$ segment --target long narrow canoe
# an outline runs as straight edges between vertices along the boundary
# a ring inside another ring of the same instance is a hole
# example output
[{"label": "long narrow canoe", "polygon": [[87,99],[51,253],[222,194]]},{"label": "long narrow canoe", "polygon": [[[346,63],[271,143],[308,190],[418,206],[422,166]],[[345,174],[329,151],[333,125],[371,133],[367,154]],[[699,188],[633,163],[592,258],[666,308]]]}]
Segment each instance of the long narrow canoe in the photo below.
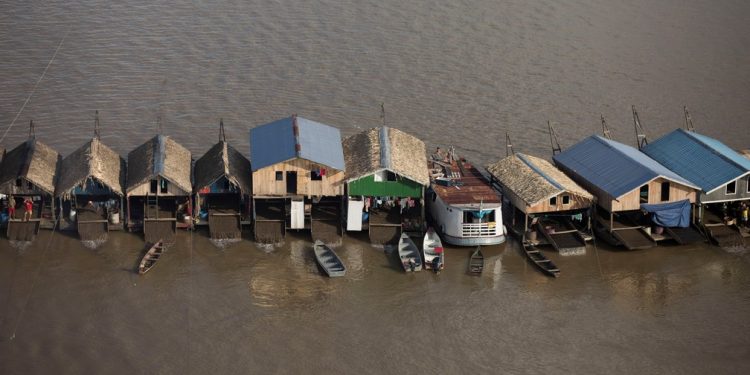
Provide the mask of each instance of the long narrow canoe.
[{"label": "long narrow canoe", "polygon": [[441,270],[444,268],[445,252],[442,243],[438,234],[430,227],[427,231],[424,237],[423,244],[424,264],[424,268],[428,270],[435,269],[435,265],[438,265],[437,270]]},{"label": "long narrow canoe", "polygon": [[523,249],[528,259],[538,267],[541,271],[550,276],[557,277],[559,276],[560,271],[554,263],[545,257],[539,250],[532,246],[525,243],[523,245]]},{"label": "long narrow canoe", "polygon": [[483,254],[481,250],[481,246],[477,246],[476,250],[472,254],[469,261],[469,272],[476,274],[481,274],[483,270],[484,264],[484,258]]},{"label": "long narrow canoe", "polygon": [[406,233],[402,233],[398,247],[398,253],[402,267],[406,272],[417,271],[421,271],[422,267],[422,262],[421,255],[419,250],[412,240]]},{"label": "long narrow canoe", "polygon": [[321,240],[316,240],[314,246],[314,251],[317,262],[329,277],[340,277],[345,275],[346,271],[345,265],[343,263],[336,253],[328,246],[324,244]]},{"label": "long narrow canoe", "polygon": [[163,241],[164,240],[160,240],[155,243],[150,248],[143,257],[139,265],[138,272],[142,275],[149,271],[156,263],[160,258],[164,250]]}]

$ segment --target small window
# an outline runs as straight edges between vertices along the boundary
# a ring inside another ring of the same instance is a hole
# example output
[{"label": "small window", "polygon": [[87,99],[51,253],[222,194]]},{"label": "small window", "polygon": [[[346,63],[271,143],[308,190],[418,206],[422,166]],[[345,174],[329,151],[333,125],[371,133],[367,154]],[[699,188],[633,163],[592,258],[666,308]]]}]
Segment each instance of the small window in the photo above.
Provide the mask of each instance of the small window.
[{"label": "small window", "polygon": [[388,171],[386,173],[386,180],[389,181],[396,181],[397,179],[397,177],[395,173]]},{"label": "small window", "polygon": [[639,191],[640,203],[648,203],[649,199],[649,185],[647,184],[642,186],[641,186]]},{"label": "small window", "polygon": [[662,182],[661,185],[661,200],[662,202],[671,200],[670,199],[670,183],[668,182]]},{"label": "small window", "polygon": [[19,188],[23,186],[23,180],[19,178],[19,179],[16,180],[16,187],[20,187]]},{"label": "small window", "polygon": [[432,201],[435,202],[437,197],[437,195],[438,194],[434,193],[432,195]]},{"label": "small window", "polygon": [[157,192],[158,185],[158,181],[155,179],[150,181],[150,193],[152,194],[156,194]]},{"label": "small window", "polygon": [[746,189],[749,194],[750,192],[750,177],[747,177],[746,180]]},{"label": "small window", "polygon": [[161,179],[161,193],[168,193],[169,186],[169,182],[167,180],[163,179]]},{"label": "small window", "polygon": [[726,185],[726,194],[729,195],[736,194],[736,181],[734,181]]},{"label": "small window", "polygon": [[283,171],[276,171],[275,174],[275,180],[278,181],[283,181]]},{"label": "small window", "polygon": [[570,203],[570,196],[568,195],[563,195],[562,198],[562,204],[565,205],[569,205]]},{"label": "small window", "polygon": [[32,182],[28,181],[27,182],[27,189],[29,190],[33,190],[34,188],[34,186]]},{"label": "small window", "polygon": [[310,173],[311,182],[312,181],[321,181],[322,179],[323,173],[322,175],[321,170],[312,170]]},{"label": "small window", "polygon": [[557,197],[552,197],[551,199],[550,197],[549,204],[551,206],[556,206],[557,204]]},{"label": "small window", "polygon": [[374,181],[375,182],[380,182],[384,181],[386,177],[385,175],[385,171],[379,171],[373,175]]}]

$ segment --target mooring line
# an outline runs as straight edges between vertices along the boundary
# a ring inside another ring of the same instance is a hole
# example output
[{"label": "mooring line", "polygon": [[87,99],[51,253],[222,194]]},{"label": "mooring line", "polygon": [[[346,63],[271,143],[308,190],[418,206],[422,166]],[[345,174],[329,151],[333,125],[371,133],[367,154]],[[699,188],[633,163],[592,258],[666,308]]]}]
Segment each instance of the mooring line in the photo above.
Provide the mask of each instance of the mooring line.
[{"label": "mooring line", "polygon": [[52,63],[55,60],[56,56],[61,48],[64,41],[70,32],[70,28],[69,28],[59,43],[52,56],[38,80],[37,80],[30,93],[27,97],[22,106],[6,130],[0,138],[0,143],[4,140],[8,133],[22,113],[28,103],[35,92],[40,83],[43,79]]}]

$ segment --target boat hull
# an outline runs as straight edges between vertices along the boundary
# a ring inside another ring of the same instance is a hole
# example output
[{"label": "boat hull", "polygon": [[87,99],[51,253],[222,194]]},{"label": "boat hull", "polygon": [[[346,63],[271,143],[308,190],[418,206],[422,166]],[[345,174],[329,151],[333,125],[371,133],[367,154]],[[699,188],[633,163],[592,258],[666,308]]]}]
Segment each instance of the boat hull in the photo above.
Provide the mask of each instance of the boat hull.
[{"label": "boat hull", "polygon": [[456,246],[480,246],[496,245],[504,243],[506,240],[506,236],[502,235],[487,237],[455,237],[443,234],[443,241],[449,244]]}]

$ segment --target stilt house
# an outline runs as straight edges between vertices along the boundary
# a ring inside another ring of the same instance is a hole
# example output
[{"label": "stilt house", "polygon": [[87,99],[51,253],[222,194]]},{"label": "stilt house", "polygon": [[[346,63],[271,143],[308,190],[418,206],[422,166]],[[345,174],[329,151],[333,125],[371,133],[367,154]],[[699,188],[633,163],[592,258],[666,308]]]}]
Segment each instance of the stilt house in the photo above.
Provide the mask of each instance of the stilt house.
[{"label": "stilt house", "polygon": [[[704,225],[714,240],[725,245],[742,245],[741,235],[742,229],[735,225],[741,218],[737,212],[743,210],[741,202],[750,203],[750,161],[718,140],[690,131],[677,129],[643,147],[643,152],[674,172],[700,187],[697,221]],[[727,243],[728,239],[734,243]]]},{"label": "stilt house", "polygon": [[[54,150],[33,137],[6,153],[0,168],[0,193],[5,195],[4,209],[10,212],[9,207],[14,207],[15,213],[7,220],[7,235],[10,240],[23,241],[32,241],[41,227],[53,228],[56,222],[54,195],[56,181],[61,161],[60,155]],[[25,217],[25,202],[27,198],[32,204],[31,218]]]},{"label": "stilt house", "polygon": [[429,178],[425,143],[417,138],[400,130],[387,127],[366,130],[347,138],[343,142],[344,155],[346,163],[347,211],[346,230],[351,231],[368,230],[371,241],[377,243],[397,242],[401,234],[401,230],[422,232],[424,228],[424,193],[429,184]]},{"label": "stilt house", "polygon": [[595,202],[593,195],[587,191],[546,160],[521,153],[515,153],[487,167],[492,183],[499,186],[504,200],[506,226],[519,237],[528,232],[527,240],[533,243],[542,241],[536,239],[538,232],[546,242],[562,252],[585,251],[585,240],[591,238],[590,227],[590,210]]},{"label": "stilt house", "polygon": [[341,203],[344,192],[345,167],[340,132],[336,128],[296,116],[288,117],[250,130],[254,219],[256,242],[278,242],[284,236],[286,229],[310,229],[314,239],[319,239],[329,242],[337,241],[341,234]]},{"label": "stilt house", "polygon": [[126,195],[128,211],[128,226],[130,230],[143,230],[146,242],[152,243],[162,239],[168,243],[173,242],[177,228],[186,228],[192,226],[192,205],[190,198],[192,190],[191,177],[192,160],[190,151],[167,136],[157,135],[128,154]]},{"label": "stilt house", "polygon": [[60,176],[55,193],[61,208],[61,227],[68,227],[77,231],[82,241],[98,241],[105,240],[109,229],[122,229],[121,218],[121,213],[124,206],[124,190],[126,170],[125,160],[96,137],[63,159]]},{"label": "stilt house", "polygon": [[234,148],[228,144],[222,132],[222,139],[195,162],[194,178],[194,186],[196,199],[195,208],[198,225],[208,225],[211,238],[218,239],[230,239],[241,238],[242,223],[248,215],[251,190],[251,166],[250,161]]},{"label": "stilt house", "polygon": [[695,203],[698,187],[634,148],[603,137],[594,135],[583,140],[553,157],[556,166],[563,171],[597,198],[598,208],[594,228],[598,234],[610,243],[623,245],[630,249],[654,247],[656,241],[670,238],[682,243],[702,239],[690,226],[691,204]]}]

